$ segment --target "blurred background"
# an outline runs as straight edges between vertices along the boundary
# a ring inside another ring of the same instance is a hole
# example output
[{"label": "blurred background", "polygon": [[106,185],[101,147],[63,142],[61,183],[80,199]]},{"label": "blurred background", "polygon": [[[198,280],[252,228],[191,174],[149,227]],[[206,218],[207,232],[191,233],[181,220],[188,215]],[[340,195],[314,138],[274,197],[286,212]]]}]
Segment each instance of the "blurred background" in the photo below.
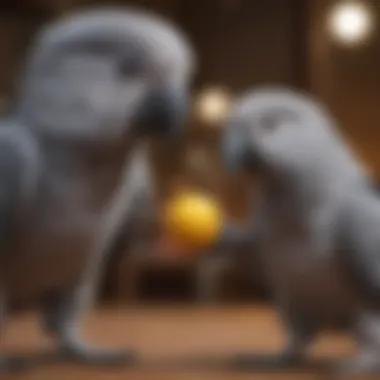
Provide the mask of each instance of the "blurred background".
[{"label": "blurred background", "polygon": [[[222,202],[231,218],[243,221],[249,209],[249,195],[250,185],[245,178],[231,177],[224,171],[218,155],[218,142],[221,131],[220,123],[237,94],[253,86],[272,84],[291,86],[311,92],[328,106],[375,181],[380,173],[380,38],[380,2],[376,0],[351,1],[309,0],[158,0],[125,1],[37,0],[2,0],[0,16],[0,105],[4,112],[11,105],[15,81],[29,43],[40,26],[63,13],[79,8],[95,5],[133,5],[156,11],[177,23],[188,35],[198,54],[199,66],[193,90],[194,104],[189,132],[182,144],[170,151],[157,147],[152,150],[152,162],[156,176],[160,202],[164,202],[171,192],[179,188],[195,188],[210,192]],[[195,255],[179,254],[169,260],[156,252],[167,249],[159,241],[159,219],[153,214],[154,223],[131,233],[113,251],[103,288],[104,297],[109,300],[130,303],[169,302],[194,303],[221,303],[242,302],[266,295],[261,286],[260,270],[249,256],[237,253],[233,259],[195,259]]]}]

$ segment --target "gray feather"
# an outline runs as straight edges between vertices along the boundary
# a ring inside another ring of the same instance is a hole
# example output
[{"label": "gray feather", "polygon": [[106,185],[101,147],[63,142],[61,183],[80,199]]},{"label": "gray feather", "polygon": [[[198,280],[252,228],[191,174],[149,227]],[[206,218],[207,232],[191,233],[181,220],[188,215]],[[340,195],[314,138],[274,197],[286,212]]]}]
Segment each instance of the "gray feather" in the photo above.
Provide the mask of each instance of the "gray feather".
[{"label": "gray feather", "polygon": [[[136,207],[153,196],[155,189],[145,149],[140,143],[151,136],[171,138],[183,130],[193,67],[192,49],[177,28],[159,17],[140,11],[113,8],[85,11],[65,16],[49,25],[38,34],[31,48],[19,84],[18,98],[14,108],[12,125],[0,128],[0,183],[3,188],[3,201],[0,205],[0,236],[7,238],[17,219],[17,232],[6,252],[2,250],[0,255],[9,257],[6,269],[0,276],[1,291],[9,303],[48,300],[43,307],[44,328],[57,339],[63,351],[71,356],[92,363],[116,364],[130,357],[123,352],[98,349],[85,344],[80,337],[80,328],[85,314],[94,301],[109,253],[123,230],[139,219]],[[0,358],[0,373],[6,366],[6,362]]]},{"label": "gray feather", "polygon": [[[380,343],[379,329],[380,319],[378,312],[380,288],[380,199],[371,186],[369,177],[326,109],[309,96],[287,89],[266,88],[251,91],[241,97],[232,109],[224,138],[223,148],[226,162],[234,162],[233,168],[253,174],[260,179],[258,186],[263,196],[259,212],[255,216],[255,223],[259,228],[254,229],[256,245],[255,253],[259,256],[267,283],[287,330],[289,338],[288,345],[280,356],[269,361],[273,365],[283,365],[303,356],[307,346],[319,330],[337,322],[336,318],[348,322],[360,345],[360,354],[349,363],[343,363],[339,370],[365,372],[380,369],[379,351]],[[245,136],[244,143],[232,144],[229,140],[235,135]],[[241,153],[243,148],[246,156],[255,158],[247,161]]]}]

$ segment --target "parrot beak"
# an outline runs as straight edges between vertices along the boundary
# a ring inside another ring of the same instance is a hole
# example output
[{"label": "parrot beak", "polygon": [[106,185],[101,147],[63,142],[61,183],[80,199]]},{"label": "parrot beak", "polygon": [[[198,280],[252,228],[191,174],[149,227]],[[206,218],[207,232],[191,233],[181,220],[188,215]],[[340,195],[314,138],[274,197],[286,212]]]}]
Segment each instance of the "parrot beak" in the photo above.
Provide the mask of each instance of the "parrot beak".
[{"label": "parrot beak", "polygon": [[222,141],[222,156],[228,170],[232,172],[256,172],[261,168],[263,163],[257,151],[250,144],[248,138],[237,132],[233,126],[229,126],[227,131]]},{"label": "parrot beak", "polygon": [[136,123],[138,130],[144,134],[166,137],[179,136],[184,129],[185,122],[188,116],[189,102],[189,97],[185,88],[180,88],[165,87],[156,89],[149,94],[142,105],[137,114]]}]

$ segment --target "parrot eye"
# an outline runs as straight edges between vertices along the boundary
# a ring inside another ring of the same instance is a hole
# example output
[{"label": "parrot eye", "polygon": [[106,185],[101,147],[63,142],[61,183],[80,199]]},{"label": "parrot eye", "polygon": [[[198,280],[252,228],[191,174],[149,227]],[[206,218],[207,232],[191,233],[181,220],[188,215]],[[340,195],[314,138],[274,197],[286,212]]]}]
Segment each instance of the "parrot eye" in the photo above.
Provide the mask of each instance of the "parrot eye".
[{"label": "parrot eye", "polygon": [[294,115],[290,111],[285,109],[281,109],[266,115],[262,116],[260,120],[260,124],[265,131],[269,132],[273,132],[278,129],[281,125],[285,123],[294,121]]},{"label": "parrot eye", "polygon": [[129,59],[124,61],[120,63],[118,68],[120,76],[123,78],[129,78],[141,74],[141,66],[137,58],[135,59]]},{"label": "parrot eye", "polygon": [[126,78],[135,77],[141,75],[144,67],[143,63],[144,61],[142,53],[136,48],[132,48],[126,53],[125,53],[120,57],[118,66],[119,74],[122,78]]},{"label": "parrot eye", "polygon": [[267,132],[272,132],[276,130],[278,128],[279,124],[279,119],[277,115],[266,115],[261,118],[259,124],[264,131]]}]

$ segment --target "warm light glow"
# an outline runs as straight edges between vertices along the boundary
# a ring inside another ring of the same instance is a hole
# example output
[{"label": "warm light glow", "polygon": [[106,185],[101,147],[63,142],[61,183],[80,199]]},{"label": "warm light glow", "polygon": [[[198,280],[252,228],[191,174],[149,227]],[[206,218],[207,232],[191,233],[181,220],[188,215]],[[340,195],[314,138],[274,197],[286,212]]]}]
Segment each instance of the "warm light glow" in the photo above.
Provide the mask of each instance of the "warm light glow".
[{"label": "warm light glow", "polygon": [[373,28],[373,16],[370,8],[366,4],[361,2],[348,1],[336,5],[332,10],[329,19],[329,28],[332,36],[340,42],[346,44],[357,44],[365,41],[369,36]]},{"label": "warm light glow", "polygon": [[227,115],[230,105],[230,97],[228,93],[224,89],[220,88],[212,88],[204,91],[200,94],[196,103],[196,111],[198,115],[202,121],[207,123],[214,124],[222,121]]}]

